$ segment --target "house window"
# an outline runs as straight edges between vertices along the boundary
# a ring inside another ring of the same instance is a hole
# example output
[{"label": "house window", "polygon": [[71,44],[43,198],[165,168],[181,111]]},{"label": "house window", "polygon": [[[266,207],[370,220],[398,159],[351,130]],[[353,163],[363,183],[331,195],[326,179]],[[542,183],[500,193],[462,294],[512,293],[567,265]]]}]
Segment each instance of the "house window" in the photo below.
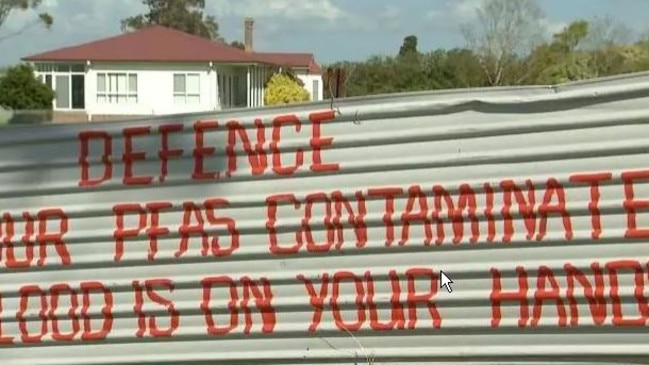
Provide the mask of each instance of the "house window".
[{"label": "house window", "polygon": [[55,93],[54,108],[57,110],[81,110],[85,109],[85,64],[66,64],[40,63],[35,66],[37,76],[39,80],[51,88]]},{"label": "house window", "polygon": [[55,80],[56,90],[55,88],[56,107],[60,109],[71,109],[70,100],[70,75],[56,75]]},{"label": "house window", "polygon": [[52,78],[52,74],[38,74],[37,78],[40,82],[45,84],[46,85],[51,89],[52,89],[53,83]]},{"label": "house window", "polygon": [[35,65],[35,70],[39,73],[51,73],[54,69],[54,65],[52,64],[47,63],[45,64],[39,63]]},{"label": "house window", "polygon": [[197,73],[192,73],[188,74],[173,74],[173,88],[174,104],[200,104],[200,75]]},{"label": "house window", "polygon": [[138,100],[137,85],[137,74],[133,73],[97,73],[97,100],[98,104],[137,104]]},{"label": "house window", "polygon": [[319,93],[319,80],[313,80],[312,85],[312,101],[318,101]]}]

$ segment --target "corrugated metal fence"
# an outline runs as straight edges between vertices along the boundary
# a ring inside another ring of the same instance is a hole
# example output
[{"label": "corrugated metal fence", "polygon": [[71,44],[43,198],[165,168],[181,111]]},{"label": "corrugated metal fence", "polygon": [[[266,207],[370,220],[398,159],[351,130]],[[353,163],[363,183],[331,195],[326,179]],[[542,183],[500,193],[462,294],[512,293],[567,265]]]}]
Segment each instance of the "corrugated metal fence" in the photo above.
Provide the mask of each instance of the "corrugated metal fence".
[{"label": "corrugated metal fence", "polygon": [[461,362],[649,362],[649,138],[649,78],[647,74],[564,86],[465,90],[381,96],[291,107],[236,111],[214,115],[167,117],[154,120],[4,129],[0,135],[1,236],[0,279],[0,364],[208,363],[213,364],[411,364]]}]

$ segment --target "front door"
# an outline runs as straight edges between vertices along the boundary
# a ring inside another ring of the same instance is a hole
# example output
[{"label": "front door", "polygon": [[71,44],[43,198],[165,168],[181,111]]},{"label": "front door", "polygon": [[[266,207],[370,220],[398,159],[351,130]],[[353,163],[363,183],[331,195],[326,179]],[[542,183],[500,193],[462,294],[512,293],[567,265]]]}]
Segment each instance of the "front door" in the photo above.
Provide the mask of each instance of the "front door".
[{"label": "front door", "polygon": [[73,74],[71,77],[71,109],[85,109],[85,75],[81,74],[82,75]]}]

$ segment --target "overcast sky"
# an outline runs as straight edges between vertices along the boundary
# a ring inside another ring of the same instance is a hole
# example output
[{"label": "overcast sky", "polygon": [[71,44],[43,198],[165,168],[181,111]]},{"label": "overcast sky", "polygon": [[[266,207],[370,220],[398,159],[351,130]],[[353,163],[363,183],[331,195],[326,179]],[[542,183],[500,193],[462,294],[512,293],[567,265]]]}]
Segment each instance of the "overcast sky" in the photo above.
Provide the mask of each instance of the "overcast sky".
[{"label": "overcast sky", "polygon": [[[242,40],[244,15],[255,17],[255,50],[313,52],[322,64],[338,60],[359,60],[374,54],[396,54],[404,36],[414,34],[418,36],[421,50],[443,47],[463,46],[463,42],[458,29],[459,24],[471,20],[475,13],[475,8],[482,0],[207,0],[208,12],[216,15],[223,35],[228,40]],[[55,24],[50,31],[35,27],[19,35],[0,41],[0,65],[11,64],[28,55],[118,34],[120,19],[143,11],[141,0],[44,0],[44,8],[55,16]],[[549,31],[560,29],[570,20],[609,15],[637,32],[648,32],[649,24],[646,20],[649,13],[649,0],[539,0],[547,16],[544,21]],[[14,13],[0,31],[0,36],[14,32],[35,17],[34,13]]]}]

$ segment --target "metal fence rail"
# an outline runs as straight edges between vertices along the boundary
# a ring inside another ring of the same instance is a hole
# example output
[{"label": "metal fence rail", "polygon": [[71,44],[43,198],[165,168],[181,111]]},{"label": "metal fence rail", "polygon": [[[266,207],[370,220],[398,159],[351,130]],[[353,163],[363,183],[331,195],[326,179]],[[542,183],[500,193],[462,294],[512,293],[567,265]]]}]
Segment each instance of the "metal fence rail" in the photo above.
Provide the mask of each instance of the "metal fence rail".
[{"label": "metal fence rail", "polygon": [[216,114],[173,116],[120,122],[38,126],[3,130],[0,134],[0,363],[5,364],[135,364],[140,363],[199,364],[421,364],[459,362],[647,363],[649,330],[649,167],[649,74],[634,75],[561,86],[463,90],[366,97],[277,108],[237,110]]}]

